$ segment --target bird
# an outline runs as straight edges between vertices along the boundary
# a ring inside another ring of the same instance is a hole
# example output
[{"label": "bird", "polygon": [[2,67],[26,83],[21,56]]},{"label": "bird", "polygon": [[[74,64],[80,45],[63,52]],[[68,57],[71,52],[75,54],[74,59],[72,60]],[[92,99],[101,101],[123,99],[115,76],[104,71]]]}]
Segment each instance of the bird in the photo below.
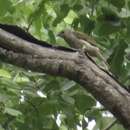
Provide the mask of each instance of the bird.
[{"label": "bird", "polygon": [[70,47],[77,49],[81,49],[86,53],[84,54],[88,54],[91,58],[92,57],[96,58],[95,57],[101,60],[104,68],[108,70],[108,65],[105,58],[104,57],[101,53],[101,51],[97,45],[96,41],[91,37],[84,33],[72,30],[73,29],[66,29],[62,31],[57,35],[62,38],[68,43]]}]

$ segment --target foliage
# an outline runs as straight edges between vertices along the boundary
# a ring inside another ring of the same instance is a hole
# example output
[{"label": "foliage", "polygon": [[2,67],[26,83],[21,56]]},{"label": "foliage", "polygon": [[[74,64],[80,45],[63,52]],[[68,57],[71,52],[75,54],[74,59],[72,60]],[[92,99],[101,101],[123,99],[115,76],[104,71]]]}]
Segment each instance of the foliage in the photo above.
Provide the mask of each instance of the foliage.
[{"label": "foliage", "polygon": [[[102,48],[104,55],[108,60],[110,66],[110,70],[117,76],[122,83],[128,86],[130,85],[129,77],[130,75],[130,50],[129,46],[130,38],[130,33],[129,29],[130,25],[130,0],[4,0],[0,0],[0,22],[5,23],[16,24],[29,31],[31,34],[40,39],[45,40],[53,44],[59,44],[63,46],[67,46],[64,41],[55,35],[64,28],[72,28],[87,33],[95,38],[100,47]],[[54,77],[44,74],[36,73],[12,66],[1,62],[0,65],[0,130],[15,130],[13,129],[21,130],[66,130],[74,130],[78,129],[77,126],[82,128],[84,130],[90,129],[89,125],[91,121],[95,121],[96,123],[92,130],[102,129],[112,121],[114,117],[107,115],[111,114],[105,114],[106,110],[101,106],[97,108],[97,102],[90,94],[83,90],[79,85],[72,81],[58,77]],[[118,123],[110,130],[117,130],[115,129],[124,130]]]}]

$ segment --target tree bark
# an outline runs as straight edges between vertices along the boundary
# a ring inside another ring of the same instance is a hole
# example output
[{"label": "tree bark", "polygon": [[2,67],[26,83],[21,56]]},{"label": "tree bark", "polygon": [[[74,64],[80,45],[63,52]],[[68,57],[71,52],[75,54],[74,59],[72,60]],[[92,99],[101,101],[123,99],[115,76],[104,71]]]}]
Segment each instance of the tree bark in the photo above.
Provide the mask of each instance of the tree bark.
[{"label": "tree bark", "polygon": [[88,91],[114,115],[121,123],[125,128],[129,130],[130,128],[130,93],[120,84],[109,74],[101,69],[88,57],[82,52],[78,51],[67,51],[63,49],[59,49],[51,47],[42,47],[26,41],[1,29],[0,30],[0,57],[3,61],[34,71],[41,72],[53,75],[65,77],[69,79],[73,80],[81,85]]}]

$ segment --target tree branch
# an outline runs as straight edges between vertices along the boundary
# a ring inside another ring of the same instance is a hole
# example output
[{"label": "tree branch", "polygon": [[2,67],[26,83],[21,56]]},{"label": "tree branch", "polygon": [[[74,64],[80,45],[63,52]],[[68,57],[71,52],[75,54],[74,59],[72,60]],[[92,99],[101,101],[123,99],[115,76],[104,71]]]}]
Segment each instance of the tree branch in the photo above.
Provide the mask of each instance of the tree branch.
[{"label": "tree branch", "polygon": [[26,41],[20,38],[0,29],[0,57],[3,61],[28,69],[53,75],[65,77],[67,78],[75,81],[81,85],[88,91],[93,94],[93,96],[105,106],[123,125],[126,129],[130,129],[130,93],[129,93],[114,79],[107,73],[102,70],[88,57],[84,55],[84,53],[76,51],[67,51],[63,49],[58,49],[51,47],[42,47]]}]

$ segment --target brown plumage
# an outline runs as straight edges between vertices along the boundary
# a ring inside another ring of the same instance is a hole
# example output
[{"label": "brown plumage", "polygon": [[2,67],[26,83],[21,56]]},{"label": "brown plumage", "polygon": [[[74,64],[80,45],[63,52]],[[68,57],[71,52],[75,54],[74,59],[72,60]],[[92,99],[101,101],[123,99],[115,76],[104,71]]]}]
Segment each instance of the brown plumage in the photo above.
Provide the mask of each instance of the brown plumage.
[{"label": "brown plumage", "polygon": [[67,29],[63,31],[58,34],[61,37],[70,45],[70,47],[78,49],[83,49],[84,51],[84,52],[93,57],[99,58],[102,62],[103,60],[103,63],[106,69],[107,68],[108,68],[106,64],[107,64],[105,59],[101,53],[99,48],[96,45],[96,41],[86,34],[85,34],[81,32],[74,31],[70,29]]}]

